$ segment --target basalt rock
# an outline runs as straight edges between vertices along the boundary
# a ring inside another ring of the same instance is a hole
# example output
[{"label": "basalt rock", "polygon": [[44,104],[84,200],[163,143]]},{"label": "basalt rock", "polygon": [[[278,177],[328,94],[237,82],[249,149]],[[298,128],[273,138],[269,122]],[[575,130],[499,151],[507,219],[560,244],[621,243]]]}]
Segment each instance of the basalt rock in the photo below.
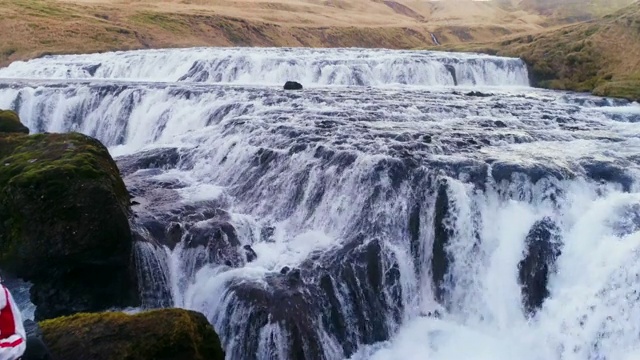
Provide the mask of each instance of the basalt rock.
[{"label": "basalt rock", "polygon": [[433,279],[435,297],[441,304],[445,301],[447,285],[445,281],[445,277],[449,270],[451,261],[451,257],[447,251],[447,247],[453,234],[449,226],[447,226],[447,218],[449,210],[449,201],[447,191],[448,185],[443,181],[438,188],[435,206],[434,227],[434,239],[432,253],[432,260],[431,267]]},{"label": "basalt rock", "polygon": [[385,249],[380,240],[368,240],[362,235],[343,247],[326,253],[313,255],[298,268],[283,267],[280,271],[267,275],[263,281],[251,281],[244,279],[232,279],[224,296],[227,307],[219,325],[223,338],[231,340],[230,336],[234,333],[233,341],[242,345],[232,347],[230,358],[261,359],[259,334],[270,332],[268,336],[281,338],[288,342],[283,356],[288,359],[325,359],[331,354],[326,354],[326,333],[336,340],[336,349],[340,349],[343,357],[350,357],[361,344],[372,344],[388,339],[397,329],[402,317],[403,309],[399,271],[396,259]]},{"label": "basalt rock", "polygon": [[553,272],[555,272],[556,261],[561,252],[562,241],[560,235],[560,229],[550,218],[546,217],[534,223],[526,238],[526,247],[524,257],[518,265],[518,277],[521,288],[522,298],[525,311],[529,315],[533,315],[542,305],[544,301],[549,295],[548,284],[549,278]]},{"label": "basalt rock", "polygon": [[287,81],[284,86],[284,90],[302,90],[303,88],[303,87],[300,83],[293,81]]},{"label": "basalt rock", "polygon": [[19,134],[0,134],[0,204],[0,263],[4,270],[32,283],[31,300],[36,306],[35,318],[42,319],[71,314],[80,311],[101,311],[112,307],[137,305],[138,301],[136,280],[132,260],[132,239],[128,220],[129,210],[129,196],[115,163],[104,146],[98,141],[85,135],[71,133],[67,134],[39,134],[30,136]]}]

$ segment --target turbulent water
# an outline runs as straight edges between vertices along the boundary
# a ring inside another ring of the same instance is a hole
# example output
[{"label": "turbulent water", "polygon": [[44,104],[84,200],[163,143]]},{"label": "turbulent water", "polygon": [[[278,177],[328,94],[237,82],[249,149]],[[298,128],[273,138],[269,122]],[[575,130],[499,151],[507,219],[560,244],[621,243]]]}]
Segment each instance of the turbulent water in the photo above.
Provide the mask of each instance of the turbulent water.
[{"label": "turbulent water", "polygon": [[[203,311],[221,336],[229,359],[506,359],[633,359],[640,356],[640,253],[640,172],[640,106],[636,103],[528,88],[527,69],[520,60],[474,55],[353,49],[346,50],[270,49],[176,49],[42,58],[0,69],[0,108],[14,108],[33,132],[79,131],[102,140],[117,159],[134,200],[137,261],[145,307],[176,306]],[[306,90],[291,93],[280,88],[288,79],[302,82]]]}]

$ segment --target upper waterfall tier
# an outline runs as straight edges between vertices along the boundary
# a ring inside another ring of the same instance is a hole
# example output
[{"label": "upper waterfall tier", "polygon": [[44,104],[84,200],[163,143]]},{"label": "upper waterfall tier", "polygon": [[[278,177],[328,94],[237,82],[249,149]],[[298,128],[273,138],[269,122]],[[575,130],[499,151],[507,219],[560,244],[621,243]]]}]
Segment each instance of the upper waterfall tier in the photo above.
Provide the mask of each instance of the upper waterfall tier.
[{"label": "upper waterfall tier", "polygon": [[259,49],[237,48],[195,48],[191,49],[174,49],[146,50],[85,55],[50,56],[23,62],[16,62],[0,70],[0,78],[75,79],[124,79],[141,81],[227,83],[249,85],[280,85],[289,80],[299,81],[306,86],[376,86],[399,85],[442,86],[529,86],[527,67],[521,59],[474,54],[450,53],[422,51],[405,51],[374,49],[288,49],[266,48]]}]

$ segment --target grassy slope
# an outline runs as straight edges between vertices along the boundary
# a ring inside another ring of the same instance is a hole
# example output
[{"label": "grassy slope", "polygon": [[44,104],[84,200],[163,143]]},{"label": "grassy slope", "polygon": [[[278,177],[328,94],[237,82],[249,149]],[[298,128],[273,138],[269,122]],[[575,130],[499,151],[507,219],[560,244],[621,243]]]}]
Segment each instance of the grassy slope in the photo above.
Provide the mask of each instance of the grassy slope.
[{"label": "grassy slope", "polygon": [[[551,0],[502,0],[498,2],[467,2],[462,6],[456,2],[428,2],[413,0],[237,0],[131,0],[124,3],[118,0],[0,0],[2,20],[0,24],[0,67],[14,60],[31,58],[50,53],[81,53],[146,48],[204,46],[283,46],[421,48],[433,46],[430,33],[434,33],[444,46],[439,50],[480,51],[521,57],[529,63],[537,84],[544,87],[588,91],[603,95],[640,99],[640,7],[638,3],[610,16],[594,21],[543,31],[541,24],[552,24],[553,20],[516,9],[527,1],[537,6]],[[603,4],[618,5],[632,0],[616,0],[615,4],[605,1],[589,1],[589,7],[581,7],[587,14],[607,11]],[[564,16],[568,14],[568,6],[550,9],[538,8],[540,12],[559,12]]]},{"label": "grassy slope", "polygon": [[533,35],[519,36],[499,42],[453,45],[447,46],[445,50],[460,51],[476,51],[508,56],[517,56],[523,58],[529,66],[535,85],[548,88],[591,92],[598,95],[621,97],[640,101],[640,2],[637,2],[615,13],[593,21],[571,25]]},{"label": "grassy slope", "polygon": [[442,43],[477,41],[540,29],[542,18],[519,11],[506,12],[489,3],[473,2],[462,11],[448,3],[427,3],[415,0],[382,1],[374,0],[222,0],[133,0],[125,3],[117,0],[0,0],[1,17],[0,28],[0,66],[15,60],[30,58],[50,53],[77,53],[164,47],[208,46],[257,46],[366,47],[411,48],[432,45],[430,32],[434,32]]}]

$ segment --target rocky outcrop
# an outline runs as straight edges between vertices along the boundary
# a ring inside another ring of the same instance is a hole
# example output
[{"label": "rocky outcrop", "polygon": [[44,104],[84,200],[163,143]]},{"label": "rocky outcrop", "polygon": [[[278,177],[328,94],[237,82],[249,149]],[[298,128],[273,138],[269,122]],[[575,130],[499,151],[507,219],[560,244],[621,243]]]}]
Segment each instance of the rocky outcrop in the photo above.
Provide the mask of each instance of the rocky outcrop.
[{"label": "rocky outcrop", "polygon": [[0,133],[19,133],[28,134],[30,130],[20,122],[19,117],[14,111],[10,110],[0,110]]},{"label": "rocky outcrop", "polygon": [[85,313],[43,321],[41,325],[45,342],[55,358],[69,360],[122,360],[126,359],[147,360],[180,360],[184,359],[197,360],[223,360],[225,356],[216,333],[205,317],[197,312],[179,309],[165,309],[145,312],[133,315],[115,312],[97,313]]},{"label": "rocky outcrop", "polygon": [[326,353],[326,342],[335,339],[335,349],[342,352],[339,358],[350,357],[362,344],[372,344],[389,339],[397,329],[404,309],[399,271],[397,261],[378,239],[369,240],[362,236],[349,242],[345,247],[312,256],[297,268],[284,267],[278,272],[267,275],[264,280],[254,281],[238,278],[231,281],[224,295],[225,315],[218,324],[220,333],[225,340],[235,342],[235,346],[229,345],[230,359],[262,359],[260,337],[255,335],[271,331],[272,336],[285,339],[287,345],[282,356],[288,359],[322,360],[333,356]]},{"label": "rocky outcrop", "polygon": [[104,146],[98,140],[76,133],[64,134],[40,134],[29,136],[18,134],[0,134],[0,212],[0,263],[5,271],[32,283],[31,300],[36,306],[35,319],[45,319],[85,311],[100,311],[116,306],[136,305],[138,300],[136,281],[132,263],[132,239],[128,220],[129,210],[129,196],[115,163]]},{"label": "rocky outcrop", "polygon": [[522,298],[525,311],[529,315],[533,315],[542,305],[545,299],[549,296],[548,281],[551,274],[555,272],[556,260],[561,253],[561,244],[560,230],[550,217],[546,217],[534,223],[526,238],[526,247],[524,257],[518,265],[518,278],[521,286]]}]

